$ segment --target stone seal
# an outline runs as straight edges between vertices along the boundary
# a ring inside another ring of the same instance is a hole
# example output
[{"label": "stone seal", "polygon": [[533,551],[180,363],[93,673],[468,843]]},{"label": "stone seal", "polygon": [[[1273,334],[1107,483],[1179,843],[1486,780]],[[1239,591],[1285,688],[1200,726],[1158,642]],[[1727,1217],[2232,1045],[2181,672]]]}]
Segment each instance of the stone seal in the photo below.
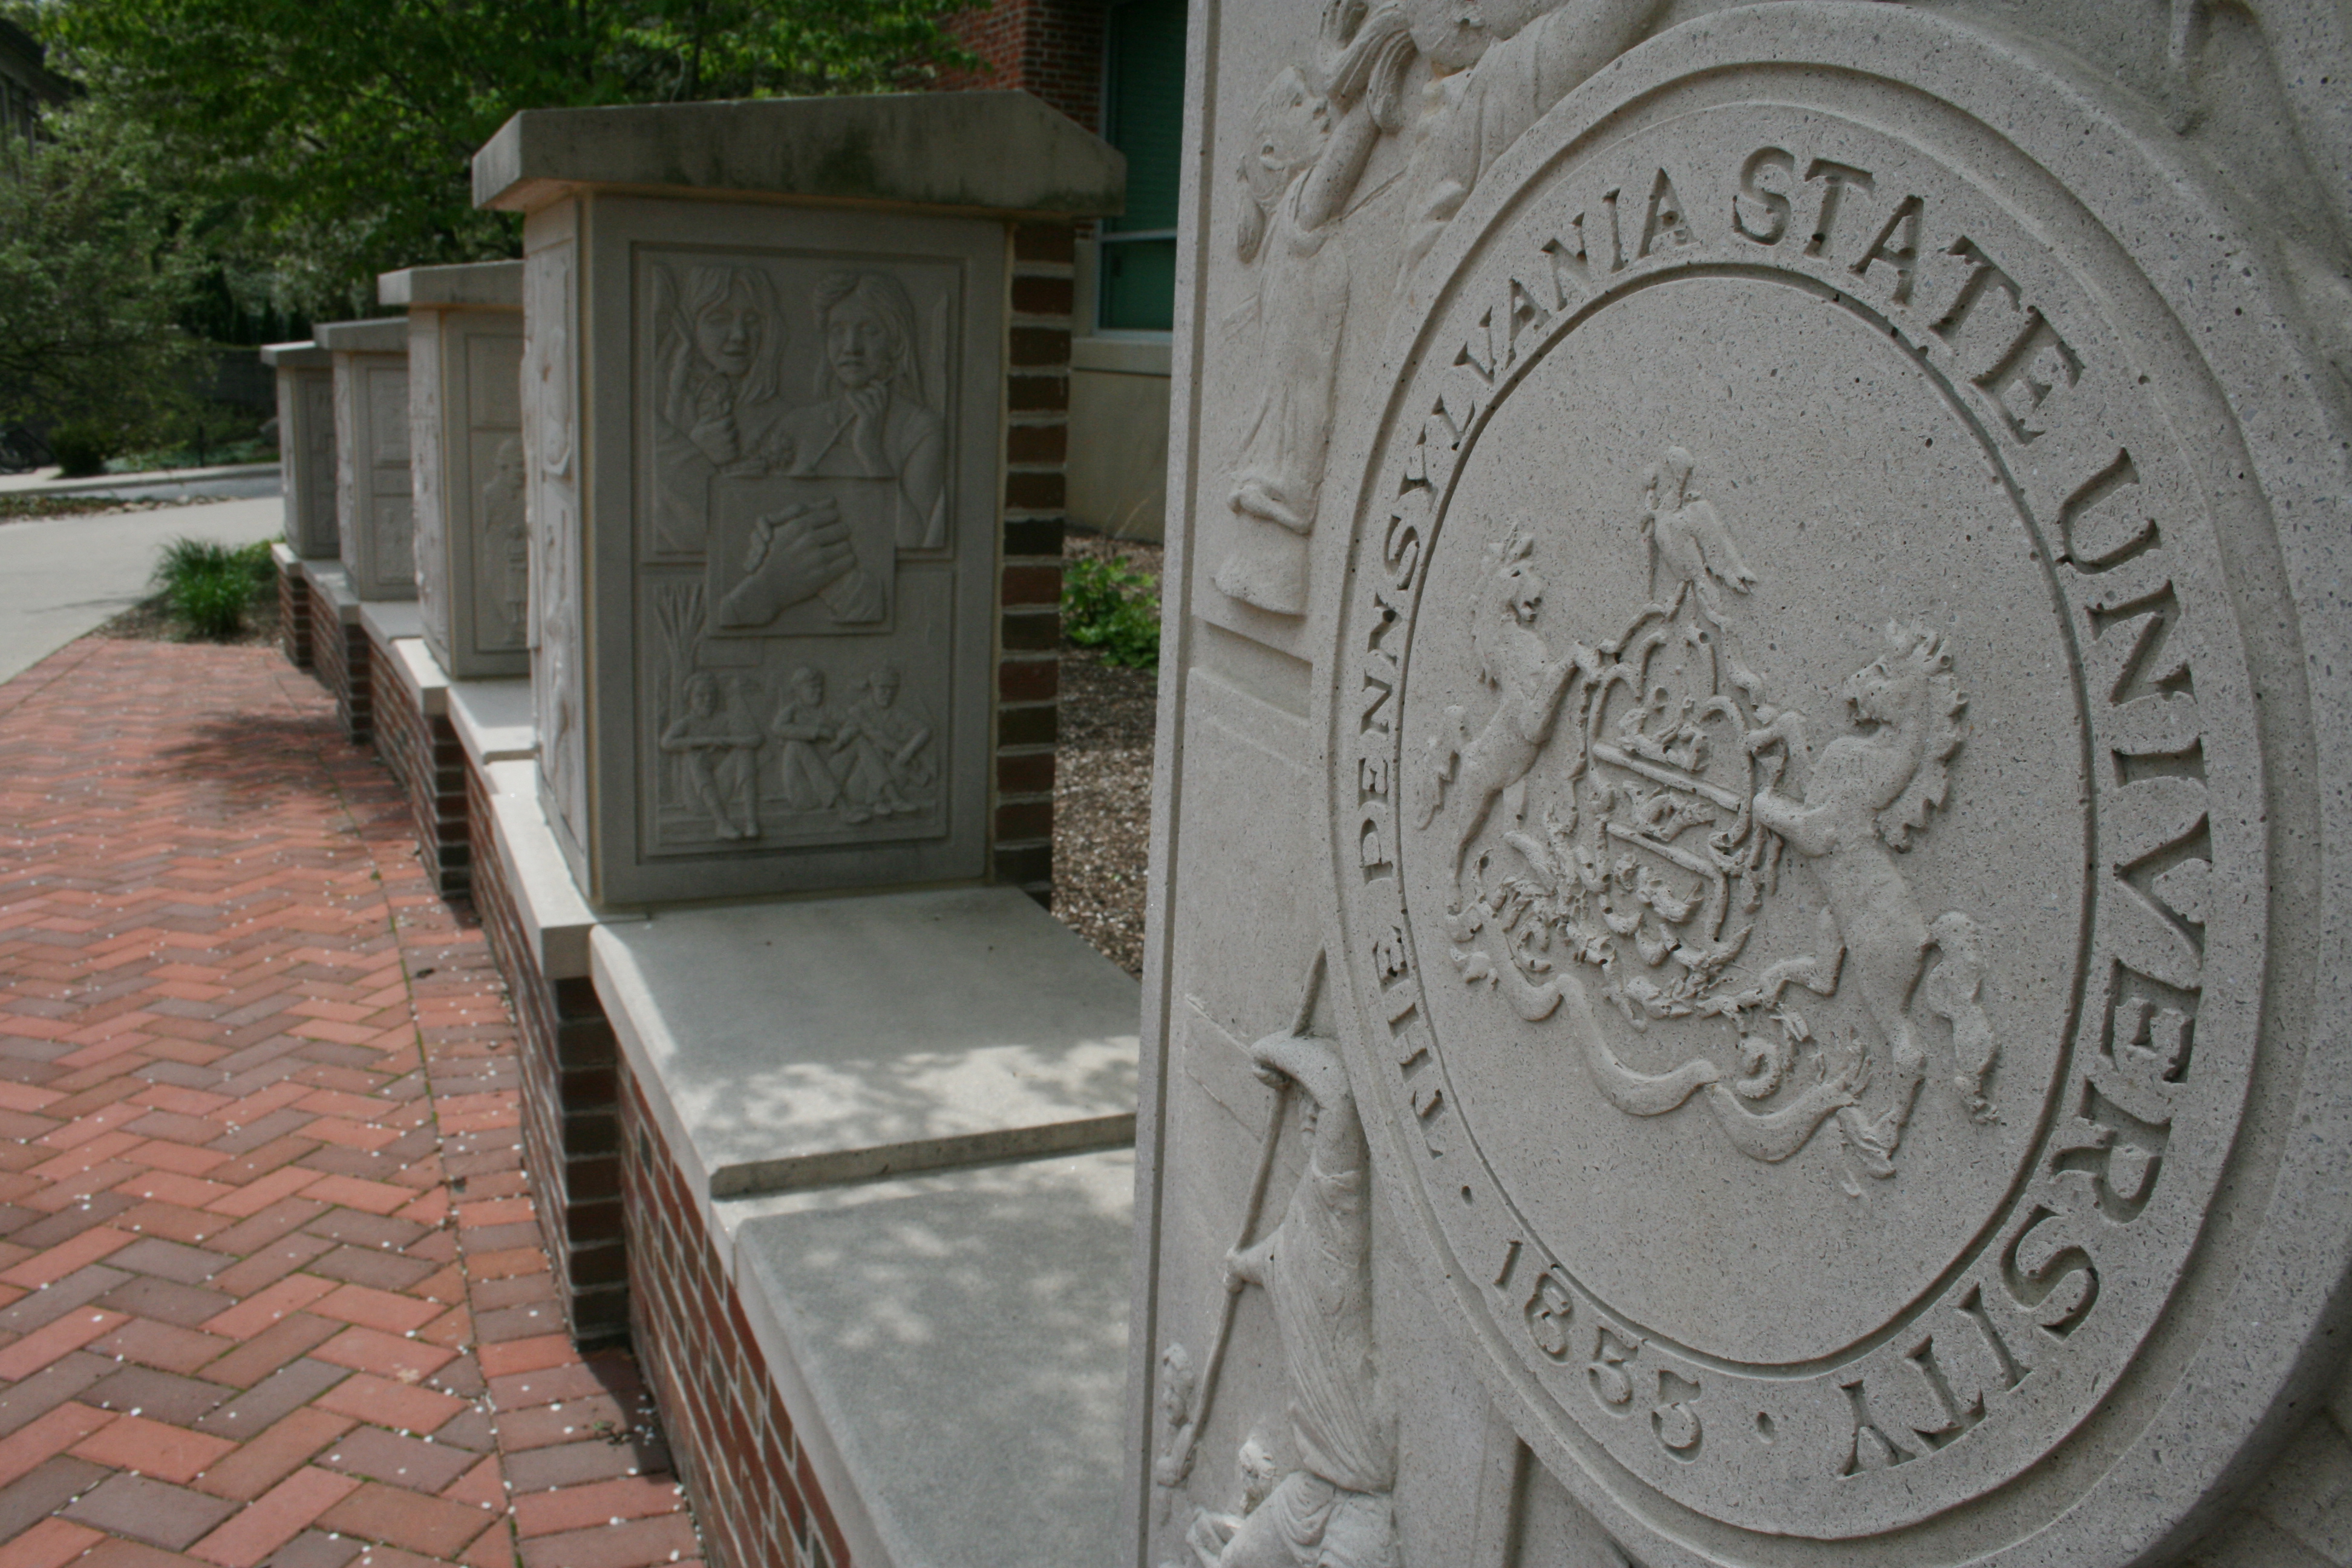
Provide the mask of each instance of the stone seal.
[{"label": "stone seal", "polygon": [[2346,1258],[2343,1208],[2288,1215],[2282,1197],[2323,1160],[2290,1133],[2295,1111],[2340,1126],[2346,1086],[2304,1056],[2314,979],[2277,946],[2319,920],[2314,868],[2289,869],[2311,723],[2272,604],[2287,596],[2278,536],[2324,510],[2292,447],[2333,426],[2295,367],[2294,328],[2249,270],[2220,292],[2233,219],[2130,113],[2021,47],[1924,14],[1793,4],[1754,7],[1675,28],[1602,70],[1521,141],[1415,277],[1375,400],[1335,441],[1335,479],[1352,488],[1349,567],[1326,591],[1332,847],[1365,1118],[1413,1238],[1521,1436],[1643,1563],[1784,1561],[1792,1542],[1902,1552],[1902,1562],[2123,1562],[2165,1542],[2288,1402]]}]

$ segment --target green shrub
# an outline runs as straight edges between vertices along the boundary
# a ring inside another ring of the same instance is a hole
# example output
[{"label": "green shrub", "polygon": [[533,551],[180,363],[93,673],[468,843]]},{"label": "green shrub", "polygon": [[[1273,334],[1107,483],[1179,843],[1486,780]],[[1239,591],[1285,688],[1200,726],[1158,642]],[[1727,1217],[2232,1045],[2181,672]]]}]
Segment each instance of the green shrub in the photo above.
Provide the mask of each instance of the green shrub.
[{"label": "green shrub", "polygon": [[66,478],[88,477],[103,474],[107,461],[117,454],[119,440],[115,431],[97,420],[79,419],[66,421],[58,426],[49,437],[49,445]]},{"label": "green shrub", "polygon": [[1062,598],[1063,632],[1066,639],[1076,646],[1100,649],[1105,664],[1156,670],[1159,656],[1160,610],[1157,579],[1118,559],[1080,558],[1066,562]]},{"label": "green shrub", "polygon": [[154,577],[171,608],[194,637],[210,639],[231,638],[242,629],[246,610],[274,588],[274,567],[268,541],[235,547],[184,537],[170,542],[163,549]]}]

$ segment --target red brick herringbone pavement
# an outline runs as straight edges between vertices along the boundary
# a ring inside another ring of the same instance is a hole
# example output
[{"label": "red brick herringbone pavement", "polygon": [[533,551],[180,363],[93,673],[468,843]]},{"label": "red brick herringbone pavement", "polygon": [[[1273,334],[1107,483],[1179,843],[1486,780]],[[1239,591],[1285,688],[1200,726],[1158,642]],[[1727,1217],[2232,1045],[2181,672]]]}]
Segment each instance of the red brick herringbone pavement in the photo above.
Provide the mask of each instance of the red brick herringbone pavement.
[{"label": "red brick herringbone pavement", "polygon": [[625,1357],[582,1358],[563,1334],[520,1162],[512,1022],[479,930],[428,890],[400,792],[374,760],[336,739],[330,701],[273,651],[87,639],[0,688],[0,1568],[499,1566],[618,1568],[697,1558],[698,1543]]}]

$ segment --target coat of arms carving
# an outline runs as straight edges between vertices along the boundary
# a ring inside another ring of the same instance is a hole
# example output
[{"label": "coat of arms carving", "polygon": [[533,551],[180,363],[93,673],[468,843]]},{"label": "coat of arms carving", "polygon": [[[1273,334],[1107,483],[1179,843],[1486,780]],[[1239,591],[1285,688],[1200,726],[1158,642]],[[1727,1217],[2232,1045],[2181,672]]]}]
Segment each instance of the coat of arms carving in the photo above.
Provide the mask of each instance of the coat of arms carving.
[{"label": "coat of arms carving", "polygon": [[[1888,623],[1881,654],[1844,680],[1845,724],[1773,701],[1772,682],[1732,605],[1758,584],[1727,520],[1694,487],[1695,458],[1673,446],[1643,475],[1637,531],[1649,553],[1651,597],[1618,636],[1585,645],[1542,625],[1545,590],[1530,531],[1509,525],[1488,542],[1469,639],[1479,681],[1494,699],[1484,716],[1452,706],[1407,782],[1407,818],[1449,855],[1455,894],[1444,919],[1452,962],[1464,984],[1490,988],[1526,1022],[1564,1024],[1597,1093],[1627,1116],[1661,1117],[1700,1097],[1737,1152],[1766,1163],[1788,1160],[1832,1122],[1855,1172],[1890,1179],[1937,1041],[1948,1062],[1943,1080],[1978,1122],[1998,1119],[1988,1088],[2000,1049],[1979,998],[1987,967],[1981,933],[1969,913],[1921,904],[1902,861],[1947,798],[1967,706],[1942,636],[1922,622]],[[1568,974],[1591,970],[1591,992],[1636,1036],[1666,1020],[1700,1022],[1714,1046],[1661,1072],[1628,1065]],[[1821,907],[1810,942],[1790,951],[1758,951],[1759,915],[1795,876],[1810,879]],[[1847,1001],[1832,1026],[1808,1019],[1817,999]],[[1529,784],[1540,778],[1548,799],[1530,821]]]}]

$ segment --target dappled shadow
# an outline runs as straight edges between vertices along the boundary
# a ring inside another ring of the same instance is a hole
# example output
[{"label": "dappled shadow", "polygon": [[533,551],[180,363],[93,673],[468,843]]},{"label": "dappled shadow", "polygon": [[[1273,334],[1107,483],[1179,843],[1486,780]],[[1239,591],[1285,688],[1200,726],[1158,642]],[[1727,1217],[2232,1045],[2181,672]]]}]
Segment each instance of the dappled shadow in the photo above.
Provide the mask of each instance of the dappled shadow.
[{"label": "dappled shadow", "polygon": [[176,741],[156,746],[142,771],[184,783],[209,783],[219,787],[215,804],[226,811],[243,813],[270,809],[295,796],[331,797],[334,789],[324,770],[332,762],[352,760],[362,754],[336,733],[332,713],[304,715],[275,709],[191,717]]},{"label": "dappled shadow", "polygon": [[748,1221],[737,1234],[747,1288],[763,1295],[875,1521],[900,1561],[954,1561],[972,1568],[1057,1568],[1100,1561],[1102,1542],[1113,1536],[1121,1462],[1133,1155],[1121,1152],[991,1167],[796,1197],[792,1212]]}]

